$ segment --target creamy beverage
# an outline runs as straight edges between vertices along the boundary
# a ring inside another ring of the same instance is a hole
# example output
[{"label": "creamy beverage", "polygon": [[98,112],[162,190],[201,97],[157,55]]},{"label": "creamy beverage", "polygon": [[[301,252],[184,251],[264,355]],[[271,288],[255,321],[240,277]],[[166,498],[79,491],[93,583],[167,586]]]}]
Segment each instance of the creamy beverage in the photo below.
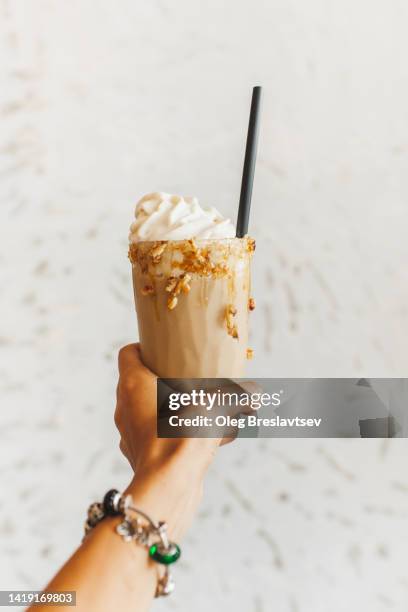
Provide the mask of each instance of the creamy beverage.
[{"label": "creamy beverage", "polygon": [[214,208],[203,209],[195,198],[184,198],[161,193],[153,193],[142,198],[136,207],[136,221],[131,225],[129,256],[132,263],[133,282],[143,362],[161,378],[237,378],[243,376],[246,360],[252,357],[252,352],[248,347],[248,314],[255,306],[250,294],[250,260],[255,247],[254,241],[248,237],[236,238],[233,225]]}]

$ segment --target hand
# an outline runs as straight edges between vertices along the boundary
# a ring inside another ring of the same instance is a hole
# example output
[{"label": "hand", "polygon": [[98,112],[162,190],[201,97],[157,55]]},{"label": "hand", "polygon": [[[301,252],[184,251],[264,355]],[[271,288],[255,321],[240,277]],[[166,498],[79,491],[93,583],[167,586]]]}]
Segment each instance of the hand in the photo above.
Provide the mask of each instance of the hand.
[{"label": "hand", "polygon": [[[125,493],[132,494],[134,505],[157,521],[163,520],[167,523],[170,540],[177,542],[188,527],[201,496],[203,476],[219,444],[219,440],[209,439],[158,439],[156,433],[156,376],[142,365],[138,345],[125,346],[119,353],[119,378],[115,418],[121,437],[120,446],[136,474]],[[116,528],[122,517],[107,517],[98,524],[86,538],[83,543],[48,585],[46,591],[70,591],[75,586],[78,607],[86,612],[119,609],[123,612],[134,610],[149,611],[157,584],[157,564],[150,559],[144,547],[123,542],[116,532]]]},{"label": "hand", "polygon": [[162,439],[157,437],[156,430],[156,376],[144,366],[141,360],[139,345],[133,344],[121,349],[119,355],[119,379],[117,391],[117,404],[115,414],[115,421],[121,436],[120,447],[135,472],[135,476],[126,492],[131,493],[136,503],[144,510],[152,513],[153,518],[160,519],[165,518],[169,525],[169,529],[179,537],[188,526],[201,497],[203,478],[207,468],[211,462],[220,443],[218,439],[195,438],[181,439]]}]

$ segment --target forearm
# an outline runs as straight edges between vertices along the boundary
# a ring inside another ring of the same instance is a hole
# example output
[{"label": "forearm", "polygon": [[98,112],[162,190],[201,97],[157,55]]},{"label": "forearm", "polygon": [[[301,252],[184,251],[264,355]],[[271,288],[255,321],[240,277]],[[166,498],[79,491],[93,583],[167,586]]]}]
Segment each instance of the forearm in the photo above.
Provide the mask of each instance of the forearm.
[{"label": "forearm", "polygon": [[[61,569],[47,587],[45,591],[76,591],[76,610],[87,612],[99,612],[118,609],[122,611],[143,612],[149,610],[156,588],[156,568],[154,562],[149,560],[146,549],[132,543],[125,543],[115,531],[116,525],[120,522],[120,518],[104,518]],[[41,612],[46,612],[49,607],[34,607]]]},{"label": "forearm", "polygon": [[[46,591],[76,591],[76,609],[88,612],[103,612],[117,609],[123,612],[143,612],[148,611],[153,600],[157,583],[158,567],[156,563],[150,560],[146,548],[134,542],[125,542],[116,532],[116,527],[121,521],[120,517],[110,517],[102,520],[100,524],[92,530],[83,543],[61,569],[47,587]],[[190,521],[199,499],[201,486],[197,477],[186,487],[185,478],[176,478],[166,470],[153,476],[136,479],[125,491],[132,495],[134,505],[157,520],[165,520],[168,525],[169,538],[178,542]],[[35,610],[45,612],[50,608],[36,606]]]},{"label": "forearm", "polygon": [[[202,483],[205,472],[216,451],[219,441],[211,439],[162,439],[157,437],[156,396],[156,378],[141,362],[139,348],[135,345],[129,345],[120,351],[119,360],[120,377],[118,385],[115,421],[121,435],[120,447],[137,475],[124,493],[132,495],[134,506],[156,521],[165,521],[168,527],[167,531],[170,541],[178,543],[190,524],[201,496]],[[104,518],[88,535],[83,543],[48,585],[46,591],[76,591],[76,609],[83,612],[110,612],[115,609],[124,612],[144,612],[149,609],[155,594],[158,581],[158,565],[150,560],[147,549],[135,541],[127,542],[115,531],[121,518]],[[38,612],[47,612],[48,607],[35,607]]]}]

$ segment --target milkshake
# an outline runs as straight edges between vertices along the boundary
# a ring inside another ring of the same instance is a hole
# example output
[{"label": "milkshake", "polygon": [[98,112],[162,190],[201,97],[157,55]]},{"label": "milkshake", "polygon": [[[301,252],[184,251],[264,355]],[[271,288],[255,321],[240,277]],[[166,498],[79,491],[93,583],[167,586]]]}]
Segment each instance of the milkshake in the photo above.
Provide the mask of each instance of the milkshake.
[{"label": "milkshake", "polygon": [[145,365],[162,378],[238,378],[243,376],[246,362],[253,355],[248,346],[248,315],[255,305],[250,292],[250,261],[256,244],[248,237],[236,238],[234,226],[214,208],[203,209],[195,198],[184,198],[162,193],[153,193],[144,197],[136,206],[135,221],[130,228],[129,255],[132,265],[133,282],[142,357]]}]

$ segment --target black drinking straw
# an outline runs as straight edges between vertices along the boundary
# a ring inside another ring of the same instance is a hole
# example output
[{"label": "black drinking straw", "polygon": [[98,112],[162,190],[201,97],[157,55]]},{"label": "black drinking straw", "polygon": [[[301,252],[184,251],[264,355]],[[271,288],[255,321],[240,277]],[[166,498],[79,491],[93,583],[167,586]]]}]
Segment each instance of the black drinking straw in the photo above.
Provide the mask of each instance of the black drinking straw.
[{"label": "black drinking straw", "polygon": [[250,113],[243,172],[236,230],[236,236],[241,238],[247,234],[248,230],[249,217],[255,168],[259,129],[260,117],[261,87],[256,85],[253,89]]}]

